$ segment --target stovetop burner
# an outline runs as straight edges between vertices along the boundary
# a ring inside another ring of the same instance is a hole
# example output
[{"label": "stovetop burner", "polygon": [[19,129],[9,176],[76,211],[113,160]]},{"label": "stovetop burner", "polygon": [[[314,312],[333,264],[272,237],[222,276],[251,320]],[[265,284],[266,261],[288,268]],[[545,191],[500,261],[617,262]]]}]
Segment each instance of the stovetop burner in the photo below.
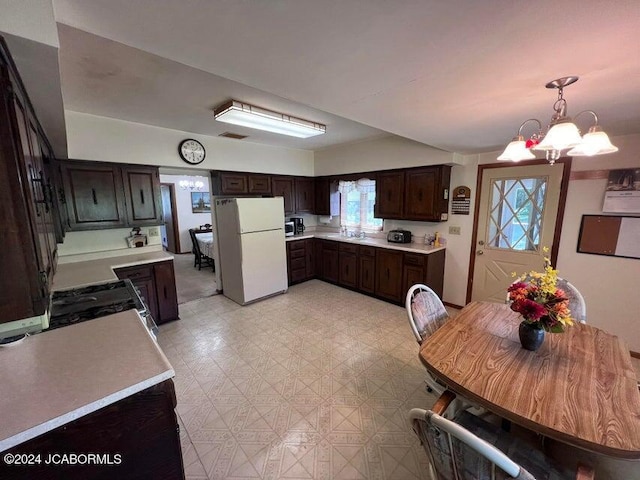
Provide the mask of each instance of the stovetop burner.
[{"label": "stovetop burner", "polygon": [[97,318],[131,309],[136,309],[141,312],[146,308],[138,296],[130,280],[119,280],[70,290],[55,292],[52,297],[52,305],[50,315],[49,330]]}]

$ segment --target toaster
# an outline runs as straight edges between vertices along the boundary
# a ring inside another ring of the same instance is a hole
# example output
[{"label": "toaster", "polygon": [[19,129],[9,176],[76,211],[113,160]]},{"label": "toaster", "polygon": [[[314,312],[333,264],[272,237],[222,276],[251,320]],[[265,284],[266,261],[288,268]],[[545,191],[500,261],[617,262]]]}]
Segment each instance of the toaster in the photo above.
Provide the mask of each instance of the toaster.
[{"label": "toaster", "polygon": [[387,241],[393,243],[411,243],[412,235],[410,231],[406,230],[392,230],[388,232]]}]

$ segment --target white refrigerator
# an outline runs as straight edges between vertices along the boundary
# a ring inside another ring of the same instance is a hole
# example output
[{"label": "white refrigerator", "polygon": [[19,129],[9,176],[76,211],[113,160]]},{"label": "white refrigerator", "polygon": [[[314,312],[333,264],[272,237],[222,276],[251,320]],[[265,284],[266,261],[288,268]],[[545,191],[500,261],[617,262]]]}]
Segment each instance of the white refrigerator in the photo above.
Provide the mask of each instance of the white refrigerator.
[{"label": "white refrigerator", "polygon": [[272,198],[220,198],[215,200],[215,212],[219,252],[219,262],[223,295],[242,305],[273,295],[286,292],[288,288],[284,226],[284,202],[282,196]]}]

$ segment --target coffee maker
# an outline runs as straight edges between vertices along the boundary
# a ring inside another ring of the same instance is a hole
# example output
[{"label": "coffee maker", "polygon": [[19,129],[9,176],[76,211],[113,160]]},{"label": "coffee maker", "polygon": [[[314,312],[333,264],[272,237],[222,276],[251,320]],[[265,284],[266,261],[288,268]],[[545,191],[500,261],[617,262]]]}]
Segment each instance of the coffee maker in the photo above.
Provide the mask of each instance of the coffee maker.
[{"label": "coffee maker", "polygon": [[304,223],[304,221],[302,217],[291,217],[290,219],[294,224],[294,234],[298,235],[304,233],[305,228]]}]

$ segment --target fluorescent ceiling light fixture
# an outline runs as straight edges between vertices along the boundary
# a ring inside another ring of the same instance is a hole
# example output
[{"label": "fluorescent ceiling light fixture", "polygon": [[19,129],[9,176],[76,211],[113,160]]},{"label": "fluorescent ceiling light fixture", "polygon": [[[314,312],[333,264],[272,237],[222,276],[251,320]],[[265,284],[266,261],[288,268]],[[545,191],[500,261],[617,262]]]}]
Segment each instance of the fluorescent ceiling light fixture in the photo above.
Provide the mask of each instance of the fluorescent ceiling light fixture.
[{"label": "fluorescent ceiling light fixture", "polygon": [[246,127],[301,138],[308,138],[326,133],[326,126],[321,124],[298,118],[277,112],[268,110],[234,100],[232,100],[213,110],[215,120],[223,122]]},{"label": "fluorescent ceiling light fixture", "polygon": [[[546,84],[546,88],[558,88],[558,97],[553,107],[554,113],[549,124],[546,134],[542,134],[541,123],[536,119],[529,119],[520,126],[518,134],[497,159],[502,160],[518,161],[534,157],[530,150],[539,151],[544,151],[550,164],[554,164],[564,150],[570,149],[567,154],[571,156],[591,156],[617,152],[618,148],[611,143],[607,135],[598,124],[598,118],[594,111],[588,110],[577,113],[576,118],[585,113],[590,113],[594,118],[594,123],[583,137],[578,128],[567,114],[567,103],[563,96],[563,88],[576,82],[580,78],[575,75],[554,80]],[[539,131],[533,135],[525,144],[521,131],[525,124],[530,121],[538,122]]]}]

